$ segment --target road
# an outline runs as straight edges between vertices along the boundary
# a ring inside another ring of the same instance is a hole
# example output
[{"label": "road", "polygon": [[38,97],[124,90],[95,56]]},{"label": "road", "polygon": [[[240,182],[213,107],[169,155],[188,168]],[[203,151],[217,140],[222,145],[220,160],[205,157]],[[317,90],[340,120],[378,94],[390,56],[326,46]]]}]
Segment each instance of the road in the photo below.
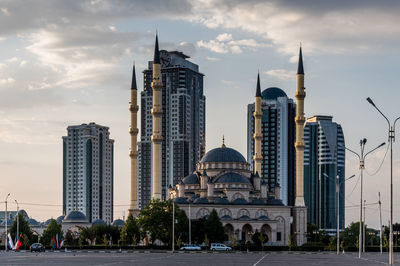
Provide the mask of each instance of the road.
[{"label": "road", "polygon": [[[120,252],[114,251],[73,251],[71,252],[50,252],[40,253],[18,252],[0,252],[0,265],[96,265],[100,266],[117,265],[220,265],[241,265],[256,266],[269,265],[276,266],[293,265],[330,265],[334,266],[339,265],[386,265],[388,258],[387,253],[382,254],[378,253],[366,253],[360,260],[357,253],[350,253],[337,255],[333,252],[261,252],[257,253],[223,252],[181,252],[172,254],[171,252],[138,252],[124,251]],[[400,263],[400,254],[395,254],[395,260],[396,264]]]}]

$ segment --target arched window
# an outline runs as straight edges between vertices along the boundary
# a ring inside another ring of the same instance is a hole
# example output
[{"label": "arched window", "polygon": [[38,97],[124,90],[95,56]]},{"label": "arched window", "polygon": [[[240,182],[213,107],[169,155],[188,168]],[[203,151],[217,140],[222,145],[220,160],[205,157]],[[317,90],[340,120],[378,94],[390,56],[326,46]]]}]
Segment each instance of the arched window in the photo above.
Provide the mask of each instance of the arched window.
[{"label": "arched window", "polygon": [[246,209],[242,209],[238,211],[238,218],[240,218],[244,216],[246,216],[250,217],[250,214],[248,210]]},{"label": "arched window", "polygon": [[235,193],[232,198],[232,200],[234,200],[240,198],[244,198],[242,194],[240,193]]},{"label": "arched window", "polygon": [[203,217],[209,216],[210,213],[207,209],[203,208],[201,209],[197,212],[196,217],[198,219],[205,218]]},{"label": "arched window", "polygon": [[265,210],[261,209],[262,210],[257,210],[255,217],[255,218],[259,218],[264,216],[267,217],[267,212]]},{"label": "arched window", "polygon": [[219,217],[229,216],[232,217],[232,213],[231,212],[229,209],[223,208],[225,209],[220,210],[219,215]]}]

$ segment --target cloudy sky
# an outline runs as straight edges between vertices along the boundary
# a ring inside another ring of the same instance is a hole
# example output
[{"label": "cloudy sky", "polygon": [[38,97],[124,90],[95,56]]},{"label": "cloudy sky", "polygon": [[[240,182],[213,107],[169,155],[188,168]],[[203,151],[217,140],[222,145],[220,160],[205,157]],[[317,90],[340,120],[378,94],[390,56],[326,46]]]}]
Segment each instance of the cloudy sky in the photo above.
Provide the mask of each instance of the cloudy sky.
[{"label": "cloudy sky", "polygon": [[[253,101],[257,70],[261,75],[262,87],[278,86],[294,99],[297,54],[300,41],[303,47],[307,94],[305,111],[308,117],[318,114],[330,115],[343,126],[347,146],[358,151],[359,138],[368,138],[367,149],[371,149],[387,139],[387,126],[382,117],[364,100],[369,95],[391,120],[400,115],[398,86],[400,33],[400,4],[396,1],[287,1],[169,0],[128,1],[118,0],[65,1],[61,0],[45,1],[0,0],[0,199],[10,193],[33,218],[40,220],[60,216],[62,208],[62,138],[68,125],[94,122],[110,127],[111,136],[115,139],[115,219],[123,216],[129,202],[129,176],[128,139],[129,115],[128,108],[131,64],[134,60],[138,71],[139,89],[143,89],[141,72],[152,57],[155,30],[159,31],[160,49],[176,49],[187,53],[205,75],[205,94],[207,98],[207,150],[220,145],[224,133],[227,145],[237,149],[246,156],[246,105]],[[366,163],[365,196],[369,204],[366,214],[367,224],[377,227],[379,219],[377,195],[381,191],[383,204],[383,221],[388,222],[389,160],[385,160],[380,170],[375,174],[385,156],[386,147],[369,156]],[[346,224],[358,219],[359,189],[356,177],[346,184]],[[395,221],[400,222],[399,202],[400,174],[399,145],[396,141],[394,148]],[[357,159],[348,152],[346,175],[358,174]]]}]

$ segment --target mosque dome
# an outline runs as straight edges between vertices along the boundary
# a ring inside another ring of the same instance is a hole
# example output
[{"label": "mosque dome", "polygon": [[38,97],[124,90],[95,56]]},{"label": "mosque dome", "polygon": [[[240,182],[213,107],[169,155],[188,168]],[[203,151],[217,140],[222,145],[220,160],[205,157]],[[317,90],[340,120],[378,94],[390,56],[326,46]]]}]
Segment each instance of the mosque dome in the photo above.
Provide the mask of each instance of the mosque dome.
[{"label": "mosque dome", "polygon": [[106,224],[104,220],[100,219],[97,219],[91,223],[94,225],[105,225]]},{"label": "mosque dome", "polygon": [[62,215],[60,216],[56,219],[57,223],[61,223],[64,218],[66,217]]},{"label": "mosque dome", "polygon": [[214,204],[216,204],[225,205],[230,204],[229,200],[226,198],[218,198],[214,200]]},{"label": "mosque dome", "polygon": [[233,172],[229,172],[224,174],[223,174],[216,179],[215,182],[216,183],[243,183],[247,184],[250,183],[249,179],[237,173]]},{"label": "mosque dome", "polygon": [[232,162],[247,163],[246,159],[244,158],[242,154],[235,150],[231,148],[229,148],[224,145],[221,147],[212,149],[205,154],[201,160],[200,163],[214,162]]},{"label": "mosque dome", "polygon": [[82,212],[78,211],[71,211],[64,219],[64,221],[75,222],[83,221],[87,222],[87,218],[86,217]]},{"label": "mosque dome", "polygon": [[174,202],[177,204],[186,204],[188,203],[186,198],[182,197],[178,197],[174,199]]},{"label": "mosque dome", "polygon": [[182,181],[184,184],[199,184],[199,180],[197,176],[198,175],[193,174],[189,174],[189,175],[185,177]]},{"label": "mosque dome", "polygon": [[38,221],[32,218],[28,220],[28,222],[29,226],[39,226],[40,224]]},{"label": "mosque dome", "polygon": [[287,95],[282,89],[275,87],[271,87],[264,90],[263,89],[262,95],[262,99],[265,100],[275,100],[280,97],[287,97]]},{"label": "mosque dome", "polygon": [[118,220],[114,220],[112,223],[113,226],[122,227],[124,225],[124,221],[120,219],[116,219]]}]

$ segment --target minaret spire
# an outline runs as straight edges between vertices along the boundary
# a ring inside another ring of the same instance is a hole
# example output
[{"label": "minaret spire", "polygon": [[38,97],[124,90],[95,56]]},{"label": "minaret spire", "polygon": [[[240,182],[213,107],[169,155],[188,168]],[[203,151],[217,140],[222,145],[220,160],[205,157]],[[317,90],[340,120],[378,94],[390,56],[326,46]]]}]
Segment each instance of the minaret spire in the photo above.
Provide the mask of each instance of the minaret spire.
[{"label": "minaret spire", "polygon": [[153,64],[160,64],[160,55],[158,41],[158,33],[156,33],[155,45],[154,56]]},{"label": "minaret spire", "polygon": [[136,75],[135,66],[135,62],[133,62],[133,67],[132,76],[131,89],[133,90],[137,90]]},{"label": "minaret spire", "polygon": [[151,111],[153,124],[151,140],[152,142],[152,199],[161,199],[162,187],[162,143],[163,139],[162,132],[162,86],[160,56],[159,52],[158,39],[158,34],[156,34],[155,47],[154,53],[153,68],[153,79],[151,83],[151,86],[153,90],[153,105]]},{"label": "minaret spire", "polygon": [[137,159],[138,155],[137,146],[137,136],[138,132],[137,123],[137,113],[139,109],[137,102],[137,89],[135,67],[135,63],[133,63],[132,79],[131,88],[131,96],[129,108],[130,114],[130,126],[129,130],[130,138],[130,143],[131,143],[129,155],[130,159],[130,202],[129,213],[133,215],[134,217],[138,216],[139,210],[138,202],[137,198],[138,194],[138,187],[137,166],[138,162]]},{"label": "minaret spire", "polygon": [[261,97],[261,94],[260,81],[259,73],[258,72],[257,78],[256,93],[256,97]]},{"label": "minaret spire", "polygon": [[255,107],[253,115],[254,117],[254,154],[253,159],[254,163],[253,170],[254,174],[261,173],[261,169],[262,155],[261,148],[262,134],[261,130],[262,108],[262,100],[259,74],[258,72],[257,79],[256,91],[255,102]]},{"label": "minaret spire", "polygon": [[299,56],[298,65],[297,74],[303,74],[304,76],[303,60],[302,55],[302,51],[301,44],[300,42],[300,47]]}]

